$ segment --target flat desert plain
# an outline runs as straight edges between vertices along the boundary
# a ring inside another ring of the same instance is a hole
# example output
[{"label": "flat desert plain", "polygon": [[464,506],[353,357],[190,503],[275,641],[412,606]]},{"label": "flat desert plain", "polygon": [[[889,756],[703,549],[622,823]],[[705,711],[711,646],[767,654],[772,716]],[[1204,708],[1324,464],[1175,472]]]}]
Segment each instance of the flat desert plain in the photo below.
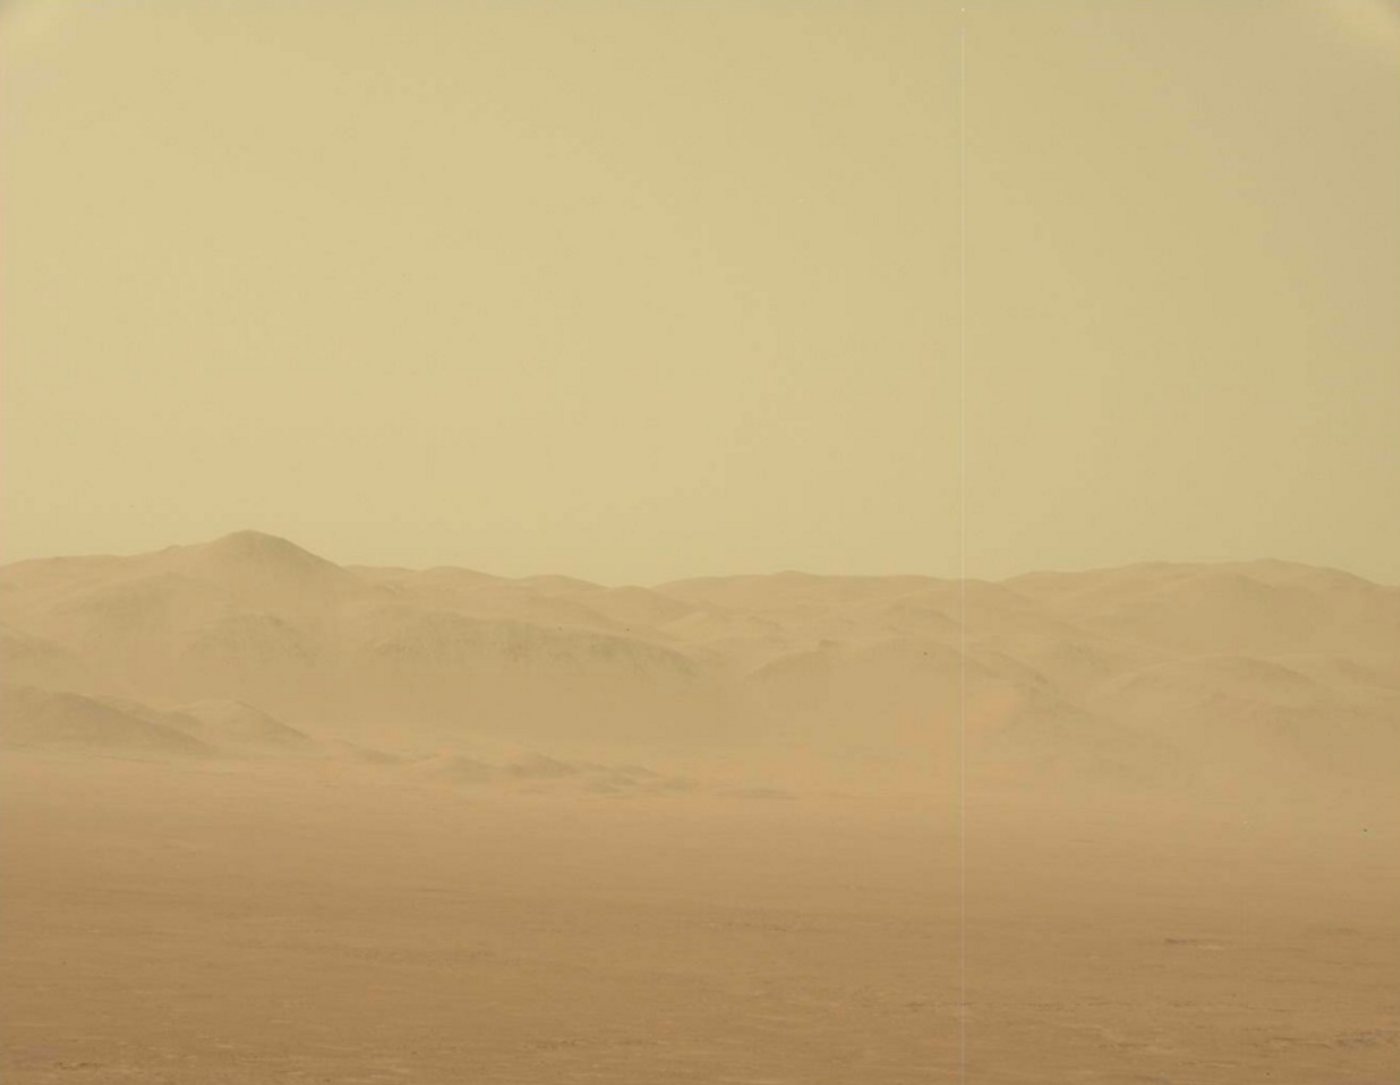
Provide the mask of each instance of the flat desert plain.
[{"label": "flat desert plain", "polygon": [[924,578],[737,577],[618,589],[551,576],[513,582],[470,571],[338,567],[277,538],[246,533],[145,555],[28,561],[0,569],[5,682],[0,731],[0,1075],[6,1083],[552,1082],[900,1085],[919,1082],[1381,1085],[1400,1071],[1400,847],[1395,815],[1400,592],[1335,571],[1269,562],[1230,566],[1159,565],[961,585]]}]

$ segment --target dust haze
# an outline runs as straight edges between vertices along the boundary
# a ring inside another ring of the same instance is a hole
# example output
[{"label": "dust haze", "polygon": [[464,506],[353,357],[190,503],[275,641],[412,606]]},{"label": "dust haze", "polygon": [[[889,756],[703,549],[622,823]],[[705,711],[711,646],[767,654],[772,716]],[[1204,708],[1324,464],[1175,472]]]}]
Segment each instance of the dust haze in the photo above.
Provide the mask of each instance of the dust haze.
[{"label": "dust haze", "polygon": [[0,1078],[15,1085],[350,1083],[861,1085],[1064,1083],[1380,1085],[1400,1071],[1400,502],[1400,45],[1393,2],[851,1],[0,0]]}]

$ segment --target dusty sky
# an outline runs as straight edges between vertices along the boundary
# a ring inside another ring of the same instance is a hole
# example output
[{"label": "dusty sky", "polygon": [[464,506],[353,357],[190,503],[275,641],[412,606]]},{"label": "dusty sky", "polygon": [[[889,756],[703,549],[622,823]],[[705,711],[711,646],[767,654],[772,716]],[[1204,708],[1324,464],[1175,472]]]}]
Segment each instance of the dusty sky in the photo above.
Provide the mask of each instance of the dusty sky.
[{"label": "dusty sky", "polygon": [[[0,3],[0,522],[1,557],[143,550],[250,527],[285,535],[337,561],[561,572],[615,582],[746,571],[955,573],[959,539],[958,5],[927,0],[8,0]],[[1400,6],[1381,0],[967,0],[967,571],[983,576],[1160,559],[1292,558],[1400,580]]]}]

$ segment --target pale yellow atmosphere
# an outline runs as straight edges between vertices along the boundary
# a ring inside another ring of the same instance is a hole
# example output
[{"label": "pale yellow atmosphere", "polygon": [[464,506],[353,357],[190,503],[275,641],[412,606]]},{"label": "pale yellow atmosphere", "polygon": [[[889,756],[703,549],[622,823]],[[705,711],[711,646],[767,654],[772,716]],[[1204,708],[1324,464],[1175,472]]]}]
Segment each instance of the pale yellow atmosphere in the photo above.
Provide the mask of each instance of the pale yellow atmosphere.
[{"label": "pale yellow atmosphere", "polygon": [[[960,502],[958,5],[929,2],[583,2],[10,0],[0,6],[0,164],[3,552],[7,560],[60,553],[131,553],[250,527],[288,537],[338,561],[570,574],[613,583],[792,568],[829,573],[956,573]],[[967,570],[980,577],[1151,560],[1295,559],[1400,580],[1400,440],[1400,11],[1387,2],[984,2],[966,4],[967,351],[966,390]]]}]

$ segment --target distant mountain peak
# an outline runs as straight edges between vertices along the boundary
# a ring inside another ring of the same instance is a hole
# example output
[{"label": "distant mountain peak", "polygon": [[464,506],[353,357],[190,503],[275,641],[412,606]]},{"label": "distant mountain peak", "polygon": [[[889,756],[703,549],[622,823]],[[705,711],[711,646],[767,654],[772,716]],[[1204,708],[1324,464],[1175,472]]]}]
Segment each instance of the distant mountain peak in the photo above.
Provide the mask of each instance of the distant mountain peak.
[{"label": "distant mountain peak", "polygon": [[310,564],[339,569],[334,563],[311,552],[285,538],[249,529],[234,532],[220,537],[210,542],[187,548],[192,552],[197,552],[208,558],[241,562]]},{"label": "distant mountain peak", "polygon": [[[216,583],[227,589],[282,592],[307,590],[338,592],[361,586],[356,578],[338,565],[307,550],[284,538],[252,530],[244,530],[225,535],[210,542],[177,548],[157,556],[167,568],[202,581]],[[271,596],[293,605],[295,596]]]},{"label": "distant mountain peak", "polygon": [[233,552],[293,552],[315,556],[294,543],[282,537],[252,529],[245,529],[226,534],[204,545],[212,549],[218,549]]}]

